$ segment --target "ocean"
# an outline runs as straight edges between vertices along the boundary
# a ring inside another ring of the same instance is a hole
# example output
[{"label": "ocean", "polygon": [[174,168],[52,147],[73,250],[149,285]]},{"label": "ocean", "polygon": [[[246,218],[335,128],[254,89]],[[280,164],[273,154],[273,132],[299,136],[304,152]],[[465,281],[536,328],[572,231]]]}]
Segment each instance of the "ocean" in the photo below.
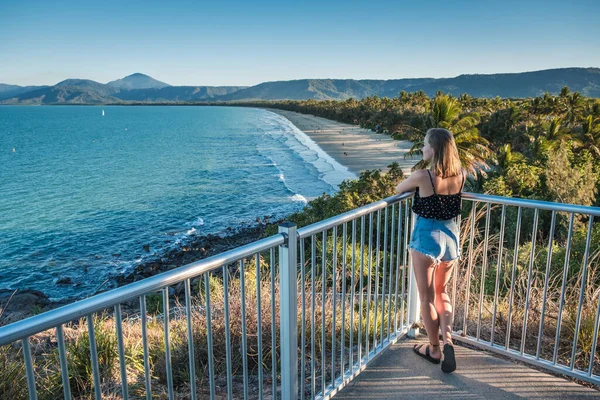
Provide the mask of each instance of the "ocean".
[{"label": "ocean", "polygon": [[[325,153],[307,136],[286,119],[267,110],[231,107],[159,106],[46,106],[30,107],[0,106],[0,289],[39,289],[53,298],[82,297],[92,294],[109,276],[127,271],[139,263],[158,257],[171,249],[183,246],[195,235],[225,234],[228,229],[254,225],[258,217],[280,218],[302,208],[307,201],[324,193],[334,193],[341,180],[355,177]],[[69,278],[72,283],[57,285],[57,280]]]}]

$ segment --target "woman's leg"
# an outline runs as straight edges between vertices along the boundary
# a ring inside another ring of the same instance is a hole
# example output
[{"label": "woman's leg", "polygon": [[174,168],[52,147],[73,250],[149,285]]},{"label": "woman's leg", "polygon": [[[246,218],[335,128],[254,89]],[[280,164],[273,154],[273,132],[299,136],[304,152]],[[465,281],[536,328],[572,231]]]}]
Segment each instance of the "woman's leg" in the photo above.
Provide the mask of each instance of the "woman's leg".
[{"label": "woman's leg", "polygon": [[[439,321],[435,306],[434,264],[431,258],[422,254],[417,251],[411,251],[412,261],[418,289],[421,306],[421,313],[430,343],[434,346],[430,348],[430,355],[434,358],[441,358],[441,353],[439,343]],[[425,354],[425,346],[421,346],[420,352]]]},{"label": "woman's leg", "polygon": [[434,275],[435,297],[435,307],[439,320],[439,325],[441,329],[444,344],[448,343],[452,343],[451,335],[452,329],[452,322],[453,312],[450,298],[447,292],[447,285],[450,279],[455,261],[450,261],[448,262],[441,262],[437,267]]}]

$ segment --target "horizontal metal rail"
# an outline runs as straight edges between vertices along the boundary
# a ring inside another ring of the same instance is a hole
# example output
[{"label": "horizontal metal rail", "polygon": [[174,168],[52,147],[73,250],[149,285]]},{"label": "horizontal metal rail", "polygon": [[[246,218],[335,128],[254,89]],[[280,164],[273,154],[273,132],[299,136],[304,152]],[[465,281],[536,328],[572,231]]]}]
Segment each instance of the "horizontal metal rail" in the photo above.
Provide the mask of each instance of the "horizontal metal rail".
[{"label": "horizontal metal rail", "polygon": [[55,327],[98,311],[113,307],[121,303],[181,282],[198,276],[227,264],[282,244],[286,241],[283,235],[278,234],[268,238],[189,264],[173,270],[96,295],[91,297],[26,319],[0,328],[0,346]]},{"label": "horizontal metal rail", "polygon": [[381,210],[392,204],[412,197],[413,193],[404,193],[402,194],[398,194],[379,201],[341,214],[324,220],[299,229],[297,233],[299,239],[310,237],[312,235],[323,232],[323,231],[356,219],[369,214],[375,211]]},{"label": "horizontal metal rail", "polygon": [[516,198],[512,198],[482,194],[466,192],[461,194],[463,199],[483,202],[487,203],[536,209],[563,212],[596,216],[600,217],[600,207],[585,206],[544,201]]},{"label": "horizontal metal rail", "polygon": [[554,373],[559,374],[566,375],[576,379],[598,384],[600,376],[596,375],[590,376],[586,371],[571,371],[569,367],[552,363],[552,361],[542,359],[538,359],[535,355],[524,354],[520,354],[520,352],[512,349],[506,350],[503,345],[492,345],[479,341],[475,338],[470,336],[465,337],[458,333],[453,333],[452,335],[453,339],[459,342],[463,342],[478,348],[502,355],[502,356],[542,368]]},{"label": "horizontal metal rail", "polygon": [[[173,270],[73,303],[4,327],[0,327],[0,345],[4,345],[12,342],[92,313],[157,290],[170,285],[178,283],[229,263],[283,243],[285,239],[281,234],[273,236]],[[412,197],[412,193],[402,193],[316,223],[297,230],[299,240],[341,224],[382,209],[396,202]],[[567,212],[582,213],[600,217],[600,208],[556,203],[541,201],[468,193],[463,193],[464,199],[500,204]]]}]

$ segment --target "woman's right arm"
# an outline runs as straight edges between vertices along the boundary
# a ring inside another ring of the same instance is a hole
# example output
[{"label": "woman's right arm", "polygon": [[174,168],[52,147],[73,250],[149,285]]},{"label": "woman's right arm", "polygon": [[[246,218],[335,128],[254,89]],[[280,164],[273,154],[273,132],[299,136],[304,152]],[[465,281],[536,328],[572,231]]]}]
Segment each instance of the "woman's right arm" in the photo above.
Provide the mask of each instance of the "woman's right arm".
[{"label": "woman's right arm", "polygon": [[416,188],[420,186],[421,178],[425,170],[418,170],[413,173],[407,178],[403,181],[398,184],[396,188],[396,194],[408,192],[413,192]]}]

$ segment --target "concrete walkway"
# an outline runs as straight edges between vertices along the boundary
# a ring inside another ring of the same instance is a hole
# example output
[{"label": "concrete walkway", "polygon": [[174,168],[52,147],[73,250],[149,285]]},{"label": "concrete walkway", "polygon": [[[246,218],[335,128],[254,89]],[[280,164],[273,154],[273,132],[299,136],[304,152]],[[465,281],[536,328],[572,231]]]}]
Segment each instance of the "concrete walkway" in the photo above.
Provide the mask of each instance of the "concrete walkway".
[{"label": "concrete walkway", "polygon": [[412,346],[420,341],[406,339],[399,342],[388,349],[346,387],[334,396],[334,400],[349,399],[530,399],[600,399],[600,392],[556,376],[544,373],[532,368],[495,357],[489,353],[470,349],[456,345],[457,369],[454,373],[446,374],[441,371],[439,365],[434,365],[412,353]]}]

